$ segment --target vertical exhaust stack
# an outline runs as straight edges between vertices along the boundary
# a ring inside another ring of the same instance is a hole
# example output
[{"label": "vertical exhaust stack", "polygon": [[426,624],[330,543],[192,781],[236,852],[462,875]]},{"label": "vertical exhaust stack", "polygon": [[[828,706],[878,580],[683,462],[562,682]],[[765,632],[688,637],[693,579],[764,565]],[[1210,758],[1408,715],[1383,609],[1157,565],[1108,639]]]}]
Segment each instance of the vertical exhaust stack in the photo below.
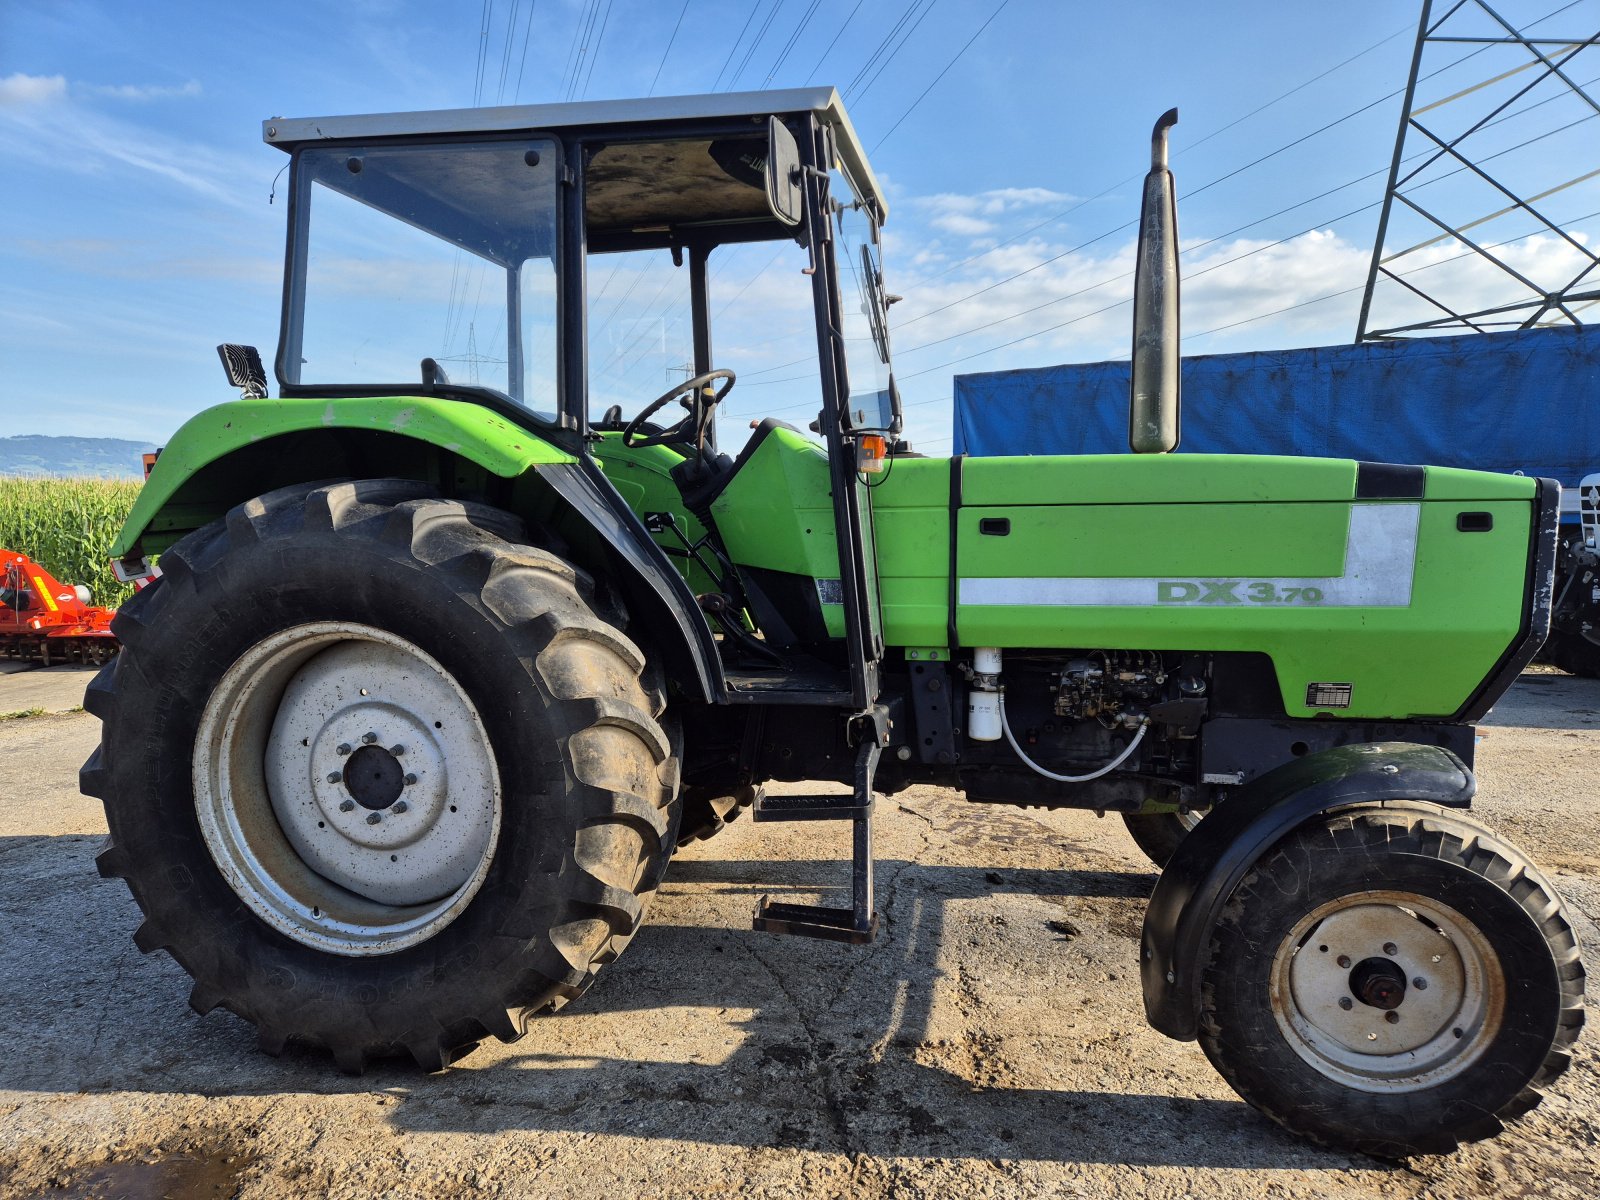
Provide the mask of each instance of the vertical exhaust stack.
[{"label": "vertical exhaust stack", "polygon": [[1179,118],[1176,107],[1160,116],[1152,131],[1151,168],[1145,178],[1136,264],[1129,437],[1130,448],[1136,453],[1165,453],[1176,449],[1180,440],[1178,240],[1174,180],[1167,164],[1167,133]]}]

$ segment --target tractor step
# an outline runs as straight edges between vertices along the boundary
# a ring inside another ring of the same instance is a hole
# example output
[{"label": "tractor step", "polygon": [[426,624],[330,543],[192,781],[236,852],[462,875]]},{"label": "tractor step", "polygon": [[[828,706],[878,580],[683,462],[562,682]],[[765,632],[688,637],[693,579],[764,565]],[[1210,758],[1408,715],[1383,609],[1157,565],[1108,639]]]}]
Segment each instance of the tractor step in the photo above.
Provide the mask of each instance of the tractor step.
[{"label": "tractor step", "polygon": [[798,935],[857,944],[871,942],[877,933],[878,917],[874,910],[872,845],[873,783],[888,722],[887,711],[875,705],[860,720],[861,738],[857,752],[852,794],[836,795],[762,796],[753,808],[754,821],[847,820],[852,821],[851,904],[848,908],[776,902],[762,896],[751,923],[756,931]]},{"label": "tractor step", "polygon": [[824,820],[853,820],[863,815],[870,815],[872,801],[870,795],[864,807],[854,794],[798,795],[778,795],[764,794],[755,801],[751,811],[753,821],[761,822]]},{"label": "tractor step", "polygon": [[779,902],[762,897],[752,923],[754,930],[810,937],[854,944],[867,944],[875,938],[878,925],[878,915],[872,914],[863,927],[857,920],[855,909]]},{"label": "tractor step", "polygon": [[798,660],[790,669],[744,668],[725,672],[729,703],[770,705],[781,704],[833,707],[851,707],[853,694],[848,674],[820,664]]}]

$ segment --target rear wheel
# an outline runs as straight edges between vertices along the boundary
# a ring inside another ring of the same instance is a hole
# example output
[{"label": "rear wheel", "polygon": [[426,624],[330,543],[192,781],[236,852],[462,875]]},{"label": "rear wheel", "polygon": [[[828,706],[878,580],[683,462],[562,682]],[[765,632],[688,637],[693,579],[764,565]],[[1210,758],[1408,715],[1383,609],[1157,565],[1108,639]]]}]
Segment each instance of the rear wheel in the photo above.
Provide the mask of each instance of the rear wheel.
[{"label": "rear wheel", "polygon": [[1586,678],[1600,678],[1600,647],[1580,633],[1559,631],[1552,634],[1540,656],[1560,669],[1570,674]]},{"label": "rear wheel", "polygon": [[1461,1143],[1488,1137],[1539,1102],[1542,1089],[1564,1070],[1583,1019],[1583,973],[1573,932],[1551,887],[1521,854],[1460,814],[1409,803],[1352,810],[1305,825],[1269,852],[1235,890],[1216,929],[1203,984],[1200,1042],[1207,1056],[1239,1094],[1279,1124],[1322,1143],[1386,1157],[1447,1152]]},{"label": "rear wheel", "polygon": [[1179,844],[1203,818],[1201,813],[1190,811],[1162,813],[1124,813],[1123,818],[1127,830],[1141,850],[1154,865],[1164,869],[1176,851]]},{"label": "rear wheel", "polygon": [[527,1014],[578,997],[634,935],[675,839],[677,762],[658,691],[641,683],[645,656],[600,614],[595,584],[557,556],[518,543],[520,523],[497,510],[439,500],[412,482],[378,480],[280,491],[245,504],[162,555],[163,577],[122,609],[115,627],[125,649],[92,683],[85,705],[104,722],[101,745],[80,774],[83,790],[104,799],[111,838],[99,861],[103,874],[124,878],[147,917],[135,937],[142,950],[167,949],[195,980],[190,1003],[202,1013],[220,1004],[257,1025],[262,1046],[275,1054],[290,1039],[329,1049],[342,1069],[358,1072],[370,1058],[405,1053],[435,1070],[485,1036],[520,1037]]}]

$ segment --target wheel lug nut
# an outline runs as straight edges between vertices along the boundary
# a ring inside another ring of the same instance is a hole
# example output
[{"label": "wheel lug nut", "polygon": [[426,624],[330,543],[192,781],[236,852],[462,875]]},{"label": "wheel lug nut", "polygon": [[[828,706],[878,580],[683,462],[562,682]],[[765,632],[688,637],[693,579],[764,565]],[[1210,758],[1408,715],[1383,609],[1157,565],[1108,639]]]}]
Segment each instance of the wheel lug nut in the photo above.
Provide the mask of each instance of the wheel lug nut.
[{"label": "wheel lug nut", "polygon": [[1385,1019],[1388,1024],[1396,1024],[1400,1019],[1400,1014],[1396,1011],[1391,1010],[1385,1014]]},{"label": "wheel lug nut", "polygon": [[374,744],[378,739],[376,733],[370,732],[362,735],[361,740],[363,744]]},{"label": "wheel lug nut", "polygon": [[1348,1011],[1353,1008],[1353,1000],[1347,996],[1339,998],[1338,1004],[1341,1009]]},{"label": "wheel lug nut", "polygon": [[1428,982],[1425,978],[1417,977],[1412,980],[1413,987],[1419,990],[1425,990],[1428,986]]},{"label": "wheel lug nut", "polygon": [[407,785],[414,785],[418,780],[418,776],[413,773],[409,773],[404,776],[404,783]]},{"label": "wheel lug nut", "polygon": [[398,800],[391,807],[392,811],[397,814],[406,812],[409,806],[405,800]]},{"label": "wheel lug nut", "polygon": [[1387,955],[1392,957],[1398,953],[1397,946],[1391,942],[1386,942],[1383,947],[1383,952]]},{"label": "wheel lug nut", "polygon": [[355,802],[351,799],[347,798],[340,803],[339,807],[341,812],[348,812],[353,810],[355,806]]},{"label": "wheel lug nut", "polygon": [[1351,965],[1351,961],[1348,955],[1340,955],[1337,959],[1337,965],[1341,968],[1349,968]]},{"label": "wheel lug nut", "polygon": [[374,825],[380,822],[382,818],[380,814],[376,812],[372,812],[367,816],[366,821],[369,825]]},{"label": "wheel lug nut", "polygon": [[326,781],[331,784],[337,784],[341,779],[343,775],[339,772],[331,772],[326,776]]},{"label": "wheel lug nut", "polygon": [[336,753],[341,756],[347,756],[352,753],[352,747],[347,743],[342,743],[336,747]]},{"label": "wheel lug nut", "polygon": [[405,747],[401,744],[396,744],[391,746],[389,752],[396,757],[402,756],[405,752]]}]

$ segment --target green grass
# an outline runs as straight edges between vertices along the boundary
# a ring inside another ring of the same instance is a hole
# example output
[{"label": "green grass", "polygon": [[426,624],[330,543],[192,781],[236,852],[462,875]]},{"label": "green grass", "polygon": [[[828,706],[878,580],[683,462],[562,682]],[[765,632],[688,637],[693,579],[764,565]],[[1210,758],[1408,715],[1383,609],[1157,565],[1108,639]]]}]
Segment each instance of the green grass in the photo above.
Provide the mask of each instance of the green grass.
[{"label": "green grass", "polygon": [[20,552],[41,564],[64,585],[87,584],[93,603],[115,608],[133,594],[130,586],[118,583],[111,571],[108,552],[135,500],[141,485],[137,480],[0,476],[0,548]]},{"label": "green grass", "polygon": [[27,709],[0,713],[0,721],[5,721],[43,716],[47,715],[45,709],[39,706],[35,706]]}]

